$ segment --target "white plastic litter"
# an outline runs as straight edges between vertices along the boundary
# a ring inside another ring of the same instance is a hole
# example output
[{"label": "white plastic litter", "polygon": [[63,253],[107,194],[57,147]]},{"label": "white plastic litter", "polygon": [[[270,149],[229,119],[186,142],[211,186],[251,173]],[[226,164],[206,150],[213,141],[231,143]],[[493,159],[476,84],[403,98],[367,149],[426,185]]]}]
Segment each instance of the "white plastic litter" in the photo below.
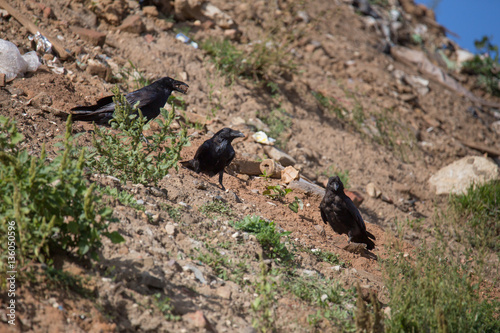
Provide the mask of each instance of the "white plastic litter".
[{"label": "white plastic litter", "polygon": [[35,35],[28,37],[28,39],[32,41],[34,40],[36,44],[36,50],[43,53],[51,53],[52,51],[52,44],[45,36],[41,35],[39,31],[37,31]]},{"label": "white plastic litter", "polygon": [[262,131],[260,131],[255,133],[254,133],[252,137],[256,142],[268,145],[272,145],[276,140],[270,137],[268,137],[266,133]]},{"label": "white plastic litter", "polygon": [[16,45],[11,42],[1,39],[0,40],[0,73],[4,73],[6,76],[6,81],[9,81],[18,76],[22,76],[25,72],[29,72],[36,71],[41,64],[35,51],[28,52],[23,55],[21,55]]}]

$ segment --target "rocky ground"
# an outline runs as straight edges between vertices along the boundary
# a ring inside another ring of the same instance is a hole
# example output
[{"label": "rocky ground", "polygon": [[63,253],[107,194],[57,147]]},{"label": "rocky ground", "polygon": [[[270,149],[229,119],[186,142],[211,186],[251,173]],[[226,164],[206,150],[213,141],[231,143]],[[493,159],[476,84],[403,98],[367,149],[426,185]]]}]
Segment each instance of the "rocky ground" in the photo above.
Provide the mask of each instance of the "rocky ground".
[{"label": "rocky ground", "polygon": [[[475,87],[475,78],[457,71],[443,71],[476,97],[454,90],[393,55],[382,52],[390,43],[414,49],[423,49],[433,65],[444,68],[430,46],[450,44],[440,27],[409,1],[387,1],[400,11],[402,25],[384,38],[382,22],[389,21],[388,7],[374,6],[383,19],[363,15],[347,1],[211,2],[221,11],[212,17],[195,1],[153,1],[141,10],[137,1],[75,1],[49,0],[42,2],[14,0],[8,3],[62,44],[69,54],[66,60],[39,51],[43,64],[38,70],[4,84],[0,91],[0,114],[15,119],[31,153],[38,154],[44,142],[50,154],[66,125],[57,115],[77,105],[92,103],[108,94],[116,83],[126,92],[135,89],[129,61],[150,81],[167,75],[190,84],[184,99],[185,115],[203,125],[189,130],[192,144],[181,152],[184,159],[191,158],[199,144],[225,125],[240,130],[247,136],[233,143],[238,159],[257,160],[267,158],[264,146],[252,140],[252,133],[270,126],[259,121],[277,112],[286,126],[280,136],[281,148],[294,159],[294,166],[309,179],[322,186],[334,172],[348,172],[350,190],[365,198],[360,207],[369,231],[376,236],[375,258],[345,251],[347,236],[335,234],[321,219],[318,208],[321,197],[296,190],[279,203],[261,195],[267,186],[280,184],[280,180],[242,175],[225,175],[225,193],[215,180],[183,169],[174,170],[155,187],[121,183],[106,175],[94,176],[92,181],[128,192],[145,207],[145,213],[108,198],[119,221],[110,228],[121,233],[127,242],[115,245],[105,239],[99,263],[81,262],[63,254],[55,259],[56,267],[82,278],[90,296],[60,288],[50,289],[34,284],[20,286],[16,327],[9,326],[0,312],[2,331],[88,331],[253,332],[251,304],[256,296],[262,249],[253,235],[236,231],[230,224],[252,214],[274,221],[282,229],[290,232],[289,246],[296,247],[297,276],[328,278],[338,282],[346,296],[339,308],[352,314],[356,299],[347,295],[357,281],[365,292],[374,291],[382,305],[388,302],[380,260],[387,258],[397,222],[419,221],[423,228],[432,225],[433,214],[446,206],[446,196],[438,196],[427,181],[438,169],[466,156],[495,155],[500,149],[498,100]],[[200,45],[212,36],[224,37],[243,49],[261,42],[276,50],[283,67],[268,69],[260,80],[274,83],[267,86],[244,77],[231,81],[212,61],[206,51],[175,39],[177,33],[182,31]],[[317,306],[286,293],[275,300],[276,326],[284,332],[313,330],[306,316],[316,314]],[[1,38],[15,43],[23,53],[32,50],[28,28],[4,12],[0,20]],[[405,234],[405,247],[409,250],[431,236],[425,232],[413,230]],[[90,145],[91,124],[73,123],[73,131],[85,133],[80,142]],[[316,327],[320,332],[351,328],[334,320],[319,323]],[[310,248],[336,254],[336,264],[319,259]],[[425,26],[422,45],[414,45],[410,36],[420,26]],[[304,202],[304,209],[295,214],[287,206],[296,196]],[[216,252],[223,262],[218,265],[206,259]],[[382,193],[372,197],[366,189],[368,184]],[[280,265],[268,259],[271,269]]]}]

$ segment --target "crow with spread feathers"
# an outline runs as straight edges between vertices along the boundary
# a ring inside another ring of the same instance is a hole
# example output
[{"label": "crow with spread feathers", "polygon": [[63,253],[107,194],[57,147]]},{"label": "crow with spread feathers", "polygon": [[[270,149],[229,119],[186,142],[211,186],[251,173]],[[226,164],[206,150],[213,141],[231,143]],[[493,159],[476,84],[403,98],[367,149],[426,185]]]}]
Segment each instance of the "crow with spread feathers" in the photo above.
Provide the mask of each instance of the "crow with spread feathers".
[{"label": "crow with spread feathers", "polygon": [[202,172],[211,177],[219,173],[219,182],[223,190],[225,191],[222,181],[225,167],[229,165],[236,155],[231,143],[236,138],[245,136],[243,133],[229,128],[224,128],[217,132],[212,138],[205,141],[197,150],[194,158],[188,161],[181,162],[182,165],[198,173]]},{"label": "crow with spread feathers", "polygon": [[333,230],[340,234],[348,234],[349,241],[366,244],[368,250],[374,249],[375,245],[371,239],[375,240],[375,238],[371,233],[367,231],[364,221],[355,205],[346,194],[345,196],[343,184],[338,176],[330,177],[326,189],[325,195],[320,205],[321,216],[325,224],[329,223]]},{"label": "crow with spread feathers", "polygon": [[[160,114],[160,110],[165,104],[173,91],[177,91],[185,94],[189,86],[181,81],[177,81],[169,77],[164,77],[151,84],[138,90],[128,93],[125,97],[128,103],[133,106],[138,102],[137,106],[141,111],[144,117],[149,121],[155,118]],[[70,111],[73,120],[96,122],[96,124],[109,126],[109,121],[113,118],[113,114],[115,109],[115,104],[113,100],[113,95],[99,99],[95,105],[87,106],[81,106],[73,108]]]}]

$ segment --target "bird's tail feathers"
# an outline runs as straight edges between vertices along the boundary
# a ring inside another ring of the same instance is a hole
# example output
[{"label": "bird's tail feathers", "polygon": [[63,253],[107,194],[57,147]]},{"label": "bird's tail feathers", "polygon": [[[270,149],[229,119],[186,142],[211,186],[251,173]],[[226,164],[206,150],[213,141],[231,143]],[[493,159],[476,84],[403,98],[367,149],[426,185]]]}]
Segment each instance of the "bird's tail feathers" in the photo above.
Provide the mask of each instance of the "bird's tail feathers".
[{"label": "bird's tail feathers", "polygon": [[369,232],[367,230],[366,232],[367,236],[372,239],[375,240],[376,240],[375,236]]},{"label": "bird's tail feathers", "polygon": [[180,164],[184,167],[194,171],[196,171],[196,167],[195,162],[194,160],[189,160],[187,161],[180,161]]},{"label": "bird's tail feathers", "polygon": [[351,239],[352,242],[358,243],[362,243],[367,245],[367,249],[370,250],[374,249],[375,248],[375,244],[370,238],[374,239],[375,241],[375,238],[371,233],[367,232],[366,235],[360,235],[357,237]]}]

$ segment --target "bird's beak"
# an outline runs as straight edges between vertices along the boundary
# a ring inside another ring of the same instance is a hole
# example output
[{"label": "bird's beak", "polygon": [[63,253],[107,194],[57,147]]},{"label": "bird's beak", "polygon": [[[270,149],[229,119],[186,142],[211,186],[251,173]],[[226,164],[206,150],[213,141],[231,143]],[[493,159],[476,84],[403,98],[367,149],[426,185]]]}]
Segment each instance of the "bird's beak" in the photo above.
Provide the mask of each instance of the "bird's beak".
[{"label": "bird's beak", "polygon": [[244,137],[245,137],[245,133],[244,135],[242,132],[235,130],[231,130],[230,134],[233,138]]},{"label": "bird's beak", "polygon": [[334,190],[337,191],[339,187],[339,184],[338,183],[334,183],[333,186]]},{"label": "bird's beak", "polygon": [[186,94],[189,87],[188,85],[184,83],[179,81],[175,81],[175,83],[173,83],[173,89],[184,94]]}]

